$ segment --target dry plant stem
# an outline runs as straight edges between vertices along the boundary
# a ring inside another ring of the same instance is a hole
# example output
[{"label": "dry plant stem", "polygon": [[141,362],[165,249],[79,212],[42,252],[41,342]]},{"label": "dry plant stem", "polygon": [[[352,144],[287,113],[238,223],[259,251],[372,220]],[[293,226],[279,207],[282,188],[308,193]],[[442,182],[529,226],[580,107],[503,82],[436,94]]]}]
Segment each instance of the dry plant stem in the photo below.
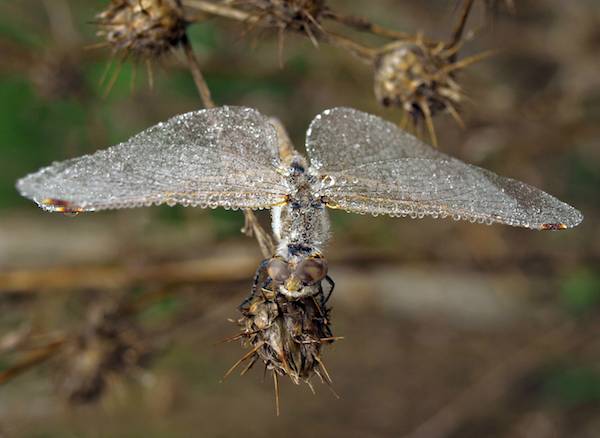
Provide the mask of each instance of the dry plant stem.
[{"label": "dry plant stem", "polygon": [[[207,13],[245,22],[251,24],[260,24],[260,17],[256,16],[234,8],[201,0],[185,0],[184,3],[186,6],[194,8]],[[376,52],[375,50],[360,44],[348,38],[329,31],[322,30],[319,36],[321,39],[333,45],[341,48],[350,52],[359,58],[370,63],[374,59]],[[378,31],[382,29],[377,27]],[[315,38],[313,43],[317,41]]]},{"label": "dry plant stem", "polygon": [[215,104],[212,99],[210,90],[201,71],[199,63],[191,45],[188,39],[186,37],[182,44],[185,53],[189,68],[205,108],[214,108]]},{"label": "dry plant stem", "polygon": [[252,256],[226,254],[222,256],[213,255],[209,258],[167,263],[151,264],[139,269],[123,266],[108,267],[100,266],[76,267],[61,267],[42,269],[22,270],[0,273],[0,293],[13,292],[39,293],[60,290],[78,290],[88,288],[111,289],[115,290],[130,287],[141,282],[146,282],[163,285],[192,284],[223,284],[223,278],[233,282],[246,280],[256,271],[256,259]]},{"label": "dry plant stem", "polygon": [[[465,0],[462,11],[461,16],[453,32],[451,41],[448,46],[450,48],[457,46],[460,42],[462,38],[466,24],[474,3],[474,0]],[[456,57],[456,54],[452,55]]]},{"label": "dry plant stem", "polygon": [[361,60],[369,64],[372,64],[377,54],[377,50],[358,43],[346,37],[327,30],[327,33],[323,33],[323,39],[332,45],[346,50]]},{"label": "dry plant stem", "polygon": [[14,378],[33,367],[44,362],[56,354],[65,343],[65,339],[61,339],[49,344],[43,348],[30,354],[29,356],[7,369],[0,373],[0,386]]},{"label": "dry plant stem", "polygon": [[276,416],[280,416],[280,389],[278,377],[274,369],[272,372],[273,376],[274,384],[275,400]]},{"label": "dry plant stem", "polygon": [[[214,108],[215,104],[212,99],[210,90],[202,73],[199,63],[188,38],[185,38],[182,45],[187,59],[189,68],[205,108]],[[248,236],[254,235],[257,240],[264,258],[270,257],[273,253],[274,247],[272,240],[266,231],[260,225],[253,211],[248,209],[244,211],[245,221],[245,225],[242,232]]]},{"label": "dry plant stem", "polygon": [[245,223],[242,229],[242,233],[249,237],[255,236],[264,258],[269,258],[274,254],[275,246],[272,237],[264,229],[260,224],[256,216],[252,210],[246,209],[248,210],[244,210],[245,219]]},{"label": "dry plant stem", "polygon": [[352,16],[346,16],[331,11],[324,15],[327,18],[355,29],[359,31],[371,33],[383,37],[395,40],[411,40],[415,37],[409,33],[388,29],[373,23],[362,17]]},{"label": "dry plant stem", "polygon": [[[577,325],[570,321],[553,331],[547,332],[528,345],[522,348],[503,362],[494,367],[484,374],[482,378],[469,387],[448,404],[410,433],[404,438],[442,438],[450,436],[465,420],[476,415],[484,409],[490,408],[510,390],[512,384],[530,370],[540,366],[557,356],[563,356],[575,348],[590,341],[590,339],[578,337]],[[591,327],[586,333],[597,333],[598,323],[595,328]]]},{"label": "dry plant stem", "polygon": [[183,0],[184,5],[206,13],[249,23],[256,23],[259,18],[240,10],[221,4],[216,4],[211,2],[200,0]]}]

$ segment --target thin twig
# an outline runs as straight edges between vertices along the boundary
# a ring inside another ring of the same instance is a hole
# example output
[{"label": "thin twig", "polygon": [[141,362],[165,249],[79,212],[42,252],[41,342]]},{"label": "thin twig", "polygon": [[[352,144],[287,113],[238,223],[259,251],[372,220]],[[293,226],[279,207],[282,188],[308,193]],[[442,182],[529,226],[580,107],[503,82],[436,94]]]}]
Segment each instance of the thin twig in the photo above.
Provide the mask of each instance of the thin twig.
[{"label": "thin twig", "polygon": [[182,45],[188,62],[188,66],[193,77],[194,81],[204,105],[205,108],[214,108],[215,104],[212,99],[210,90],[202,73],[199,63],[187,36],[183,41]]},{"label": "thin twig", "polygon": [[396,40],[409,40],[414,39],[414,36],[405,32],[392,30],[371,22],[363,17],[342,15],[332,11],[328,11],[324,16],[326,18],[355,29],[362,32],[367,32],[376,35]]},{"label": "thin twig", "polygon": [[372,63],[376,56],[377,50],[358,43],[346,37],[330,31],[329,31],[323,35],[323,39],[333,45],[348,51],[359,59],[368,63]]},{"label": "thin twig", "polygon": [[275,370],[272,371],[273,375],[274,385],[275,399],[276,415],[279,416],[280,414],[280,391],[279,382],[277,374]]},{"label": "thin twig", "polygon": [[210,14],[240,21],[251,23],[258,21],[258,18],[244,11],[223,5],[201,0],[183,0],[184,5],[201,11]]},{"label": "thin twig", "polygon": [[448,47],[451,48],[458,44],[461,41],[465,26],[473,6],[475,0],[465,0],[460,18],[452,34],[452,37]]},{"label": "thin twig", "polygon": [[0,373],[0,385],[4,384],[19,375],[33,367],[44,362],[56,354],[65,343],[65,339],[60,339],[49,344],[42,349],[34,352],[24,359],[16,364],[1,372]]}]

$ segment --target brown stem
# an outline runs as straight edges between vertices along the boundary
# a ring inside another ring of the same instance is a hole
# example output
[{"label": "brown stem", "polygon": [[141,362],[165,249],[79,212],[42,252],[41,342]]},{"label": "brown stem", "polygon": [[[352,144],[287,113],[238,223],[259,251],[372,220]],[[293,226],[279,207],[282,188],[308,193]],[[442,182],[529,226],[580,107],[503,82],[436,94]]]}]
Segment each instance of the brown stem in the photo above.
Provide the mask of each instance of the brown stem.
[{"label": "brown stem", "polygon": [[213,254],[209,257],[193,260],[152,264],[134,269],[123,266],[107,267],[98,266],[78,267],[58,267],[43,269],[9,271],[0,273],[0,292],[29,293],[47,292],[61,290],[78,290],[86,288],[123,289],[142,282],[148,282],[161,285],[194,284],[219,283],[225,281],[244,281],[256,270],[256,259],[253,255],[234,254],[228,253],[223,255]]},{"label": "brown stem", "polygon": [[368,63],[372,63],[376,56],[377,52],[376,50],[358,43],[344,36],[329,31],[323,34],[323,39],[333,45],[348,51],[358,58]]},{"label": "brown stem", "polygon": [[201,0],[183,0],[184,5],[206,13],[231,19],[252,23],[258,21],[258,17],[252,15],[244,11],[233,8],[228,6]]},{"label": "brown stem", "polygon": [[451,48],[458,44],[462,38],[465,26],[473,6],[475,0],[465,0],[463,7],[461,16],[453,32],[451,41],[448,46]]},{"label": "brown stem", "polygon": [[187,37],[183,40],[183,48],[188,62],[188,66],[193,77],[194,81],[204,105],[205,108],[214,108],[215,104],[212,99],[210,90],[202,73],[199,62]]},{"label": "brown stem", "polygon": [[330,11],[324,17],[362,32],[372,33],[372,34],[391,39],[398,40],[412,39],[415,37],[408,33],[394,30],[383,27],[369,21],[362,17],[343,15]]},{"label": "brown stem", "polygon": [[49,359],[57,353],[64,344],[66,340],[62,339],[49,344],[39,351],[34,352],[24,359],[13,366],[1,372],[0,373],[0,385],[4,384],[14,378],[31,368]]}]

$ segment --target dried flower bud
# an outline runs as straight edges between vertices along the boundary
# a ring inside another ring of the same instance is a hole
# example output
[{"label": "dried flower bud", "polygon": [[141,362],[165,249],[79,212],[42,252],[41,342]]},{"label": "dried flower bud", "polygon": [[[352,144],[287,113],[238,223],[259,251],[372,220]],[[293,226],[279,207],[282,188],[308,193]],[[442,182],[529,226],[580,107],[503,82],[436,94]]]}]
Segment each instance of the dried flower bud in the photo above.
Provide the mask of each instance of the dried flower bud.
[{"label": "dried flower bud", "polygon": [[322,345],[333,342],[328,316],[329,311],[323,302],[323,295],[319,294],[296,300],[291,300],[282,295],[263,289],[244,303],[240,309],[243,316],[237,321],[242,328],[242,343],[244,347],[251,348],[250,362],[246,369],[248,369],[259,359],[263,361],[266,368],[280,375],[288,375],[295,384],[303,382],[310,386],[310,377],[316,373],[323,382],[331,382],[320,357]]},{"label": "dried flower bud", "polygon": [[96,304],[91,310],[88,316],[86,325],[83,329],[66,347],[63,357],[65,368],[62,373],[59,389],[71,403],[87,403],[96,401],[104,394],[109,377],[122,375],[141,366],[150,356],[149,350],[142,341],[141,332],[130,318],[130,314],[120,306],[116,305]]},{"label": "dried flower bud", "polygon": [[462,93],[460,88],[453,78],[454,69],[447,70],[452,65],[452,61],[442,48],[437,46],[432,49],[423,44],[403,42],[394,44],[384,49],[376,59],[375,70],[375,96],[383,106],[399,106],[412,116],[414,121],[418,121],[448,109],[457,107],[460,103],[462,98]]},{"label": "dried flower bud", "polygon": [[172,48],[177,46],[184,40],[187,23],[184,17],[180,0],[112,0],[108,8],[97,16],[99,27],[98,36],[105,38],[108,44],[117,52],[121,52],[125,54],[147,59],[161,56]]},{"label": "dried flower bud", "polygon": [[326,10],[325,0],[254,0],[250,2],[254,7],[258,9],[258,14],[266,25],[271,25],[289,30],[307,32],[311,37],[311,33],[319,27],[319,20]]}]

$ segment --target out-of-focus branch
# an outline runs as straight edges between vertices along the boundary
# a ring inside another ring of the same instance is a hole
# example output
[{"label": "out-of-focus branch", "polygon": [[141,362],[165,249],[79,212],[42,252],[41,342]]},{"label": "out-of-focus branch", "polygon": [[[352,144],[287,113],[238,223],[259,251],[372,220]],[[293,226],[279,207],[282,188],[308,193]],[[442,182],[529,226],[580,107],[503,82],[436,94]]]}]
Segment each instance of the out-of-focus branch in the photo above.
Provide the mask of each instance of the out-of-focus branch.
[{"label": "out-of-focus branch", "polygon": [[0,373],[0,385],[1,385],[21,374],[33,367],[42,363],[49,359],[56,354],[65,343],[65,339],[61,339],[51,343],[39,350],[33,352],[16,364]]},{"label": "out-of-focus branch", "polygon": [[121,266],[111,267],[60,267],[45,269],[12,271],[0,273],[0,293],[8,291],[27,292],[82,289],[82,288],[121,289],[131,286],[137,283],[149,281],[162,284],[196,284],[219,283],[225,279],[230,282],[247,280],[256,269],[256,257],[234,254],[220,257],[216,255],[203,259],[147,265],[142,268],[129,268]]},{"label": "out-of-focus branch", "polygon": [[[469,387],[404,438],[443,438],[451,435],[465,420],[476,415],[502,398],[510,389],[514,383],[526,373],[540,366],[556,357],[561,356],[583,344],[590,342],[590,339],[582,338],[579,334],[583,332],[570,320],[553,331],[545,333],[540,337],[527,345],[487,372],[479,380]],[[584,331],[591,335],[597,333],[599,328],[597,322],[595,327]]]},{"label": "out-of-focus branch", "polygon": [[384,27],[371,22],[365,18],[356,16],[346,15],[340,14],[329,10],[323,17],[327,18],[357,30],[392,39],[397,40],[414,39],[414,35],[406,32],[397,31],[390,29]]}]

